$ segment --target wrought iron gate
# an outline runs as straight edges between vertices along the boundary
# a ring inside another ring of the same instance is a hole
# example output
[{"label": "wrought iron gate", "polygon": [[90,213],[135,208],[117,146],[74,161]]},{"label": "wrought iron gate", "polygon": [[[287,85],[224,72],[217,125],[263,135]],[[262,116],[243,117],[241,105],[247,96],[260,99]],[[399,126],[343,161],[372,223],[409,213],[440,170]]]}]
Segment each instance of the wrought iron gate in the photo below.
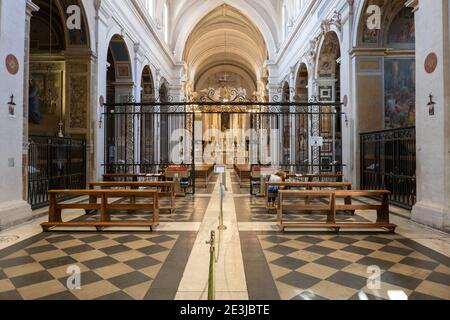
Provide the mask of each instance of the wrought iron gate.
[{"label": "wrought iron gate", "polygon": [[361,188],[370,190],[385,189],[392,191],[391,201],[395,204],[410,210],[416,202],[416,132],[414,127],[410,128],[388,130],[361,134]]},{"label": "wrought iron gate", "polygon": [[[227,160],[226,164],[274,164],[311,172],[328,171],[342,171],[343,164],[337,160],[342,159],[341,152],[336,146],[340,145],[340,135],[336,135],[334,123],[341,118],[341,104],[321,103],[316,101],[311,103],[298,103],[294,102],[276,103],[243,102],[221,103],[216,102],[144,103],[130,103],[106,104],[104,112],[105,134],[105,160],[104,167],[105,173],[143,173],[154,174],[161,173],[168,165],[181,164],[189,167],[191,171],[189,182],[191,192],[195,194],[195,165],[203,163],[222,163],[222,157]],[[323,135],[331,143],[321,146],[311,146],[310,137]],[[204,132],[216,122],[217,130],[206,136]],[[238,132],[237,127],[247,128],[249,132]],[[330,161],[322,161],[324,153]],[[286,128],[287,118],[291,126]]]},{"label": "wrought iron gate", "polygon": [[35,209],[48,205],[48,190],[53,189],[82,189],[86,187],[86,140],[38,136],[29,136],[28,175],[28,201],[34,210]]}]

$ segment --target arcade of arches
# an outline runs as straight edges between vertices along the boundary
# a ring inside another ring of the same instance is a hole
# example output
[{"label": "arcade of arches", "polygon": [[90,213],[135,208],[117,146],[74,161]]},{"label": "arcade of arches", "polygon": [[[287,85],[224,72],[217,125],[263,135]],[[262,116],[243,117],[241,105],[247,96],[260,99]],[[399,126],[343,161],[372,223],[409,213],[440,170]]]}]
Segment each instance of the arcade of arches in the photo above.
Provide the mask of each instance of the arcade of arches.
[{"label": "arcade of arches", "polygon": [[[0,177],[0,299],[206,299],[209,262],[207,241],[221,211],[227,230],[221,230],[215,280],[216,299],[392,299],[394,291],[409,299],[450,299],[450,32],[450,0],[397,0],[209,0],[0,0],[0,57],[0,91],[4,107],[0,117],[2,159]],[[82,269],[82,289],[69,291],[63,284],[68,261]],[[381,290],[367,288],[368,267],[375,265],[382,269]],[[231,281],[225,271],[234,269]]]}]

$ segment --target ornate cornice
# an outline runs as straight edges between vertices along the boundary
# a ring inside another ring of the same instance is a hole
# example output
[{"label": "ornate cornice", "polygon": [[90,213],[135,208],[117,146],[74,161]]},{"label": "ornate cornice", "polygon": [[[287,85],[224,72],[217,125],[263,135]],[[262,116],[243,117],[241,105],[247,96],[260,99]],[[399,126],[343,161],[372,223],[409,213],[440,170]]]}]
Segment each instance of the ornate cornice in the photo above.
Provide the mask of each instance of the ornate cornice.
[{"label": "ornate cornice", "polygon": [[40,7],[33,3],[32,0],[27,0],[26,7],[26,12],[28,16],[31,16],[33,12],[36,12],[40,10]]},{"label": "ornate cornice", "polygon": [[410,7],[413,8],[413,12],[416,12],[419,8],[419,0],[408,0],[405,4],[406,7]]}]

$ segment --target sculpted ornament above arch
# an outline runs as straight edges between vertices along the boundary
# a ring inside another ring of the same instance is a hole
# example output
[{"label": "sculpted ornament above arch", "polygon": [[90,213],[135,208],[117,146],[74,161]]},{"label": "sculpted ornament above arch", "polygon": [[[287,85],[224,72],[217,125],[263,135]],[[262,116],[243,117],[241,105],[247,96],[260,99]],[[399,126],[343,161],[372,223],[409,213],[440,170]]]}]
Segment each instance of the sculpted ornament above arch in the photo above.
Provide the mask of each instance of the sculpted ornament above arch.
[{"label": "sculpted ornament above arch", "polygon": [[335,32],[340,39],[342,35],[342,24],[341,20],[342,18],[340,12],[334,11],[330,18],[323,20],[320,26],[320,32],[317,36],[310,40],[308,54],[307,52],[308,69],[310,70],[311,74],[315,74],[316,65],[318,56],[319,48],[320,44],[323,43],[326,36],[329,32]]}]

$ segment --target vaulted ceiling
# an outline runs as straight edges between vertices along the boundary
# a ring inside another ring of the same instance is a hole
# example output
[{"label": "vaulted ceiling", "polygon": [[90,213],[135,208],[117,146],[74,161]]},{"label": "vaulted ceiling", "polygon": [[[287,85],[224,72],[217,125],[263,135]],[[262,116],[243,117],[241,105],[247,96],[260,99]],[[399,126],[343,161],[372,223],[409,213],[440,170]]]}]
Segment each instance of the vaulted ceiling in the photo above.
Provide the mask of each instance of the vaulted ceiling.
[{"label": "vaulted ceiling", "polygon": [[184,49],[184,45],[187,39],[195,27],[206,15],[224,4],[237,9],[241,13],[256,26],[263,35],[265,41],[269,52],[269,56],[275,55],[277,50],[277,46],[281,32],[280,18],[281,10],[279,0],[183,0],[165,0],[169,2],[170,18],[170,25],[171,33],[169,46],[174,49],[175,56],[181,59]]},{"label": "vaulted ceiling", "polygon": [[247,79],[252,79],[254,85],[261,75],[265,62],[268,58],[268,51],[266,42],[260,30],[249,18],[236,8],[225,4],[223,4],[210,12],[199,21],[190,34],[185,44],[183,55],[183,60],[186,64],[189,74],[190,81],[195,82],[200,78],[205,76],[211,69],[216,71],[221,68],[225,71],[229,69],[238,70],[240,75]]}]

